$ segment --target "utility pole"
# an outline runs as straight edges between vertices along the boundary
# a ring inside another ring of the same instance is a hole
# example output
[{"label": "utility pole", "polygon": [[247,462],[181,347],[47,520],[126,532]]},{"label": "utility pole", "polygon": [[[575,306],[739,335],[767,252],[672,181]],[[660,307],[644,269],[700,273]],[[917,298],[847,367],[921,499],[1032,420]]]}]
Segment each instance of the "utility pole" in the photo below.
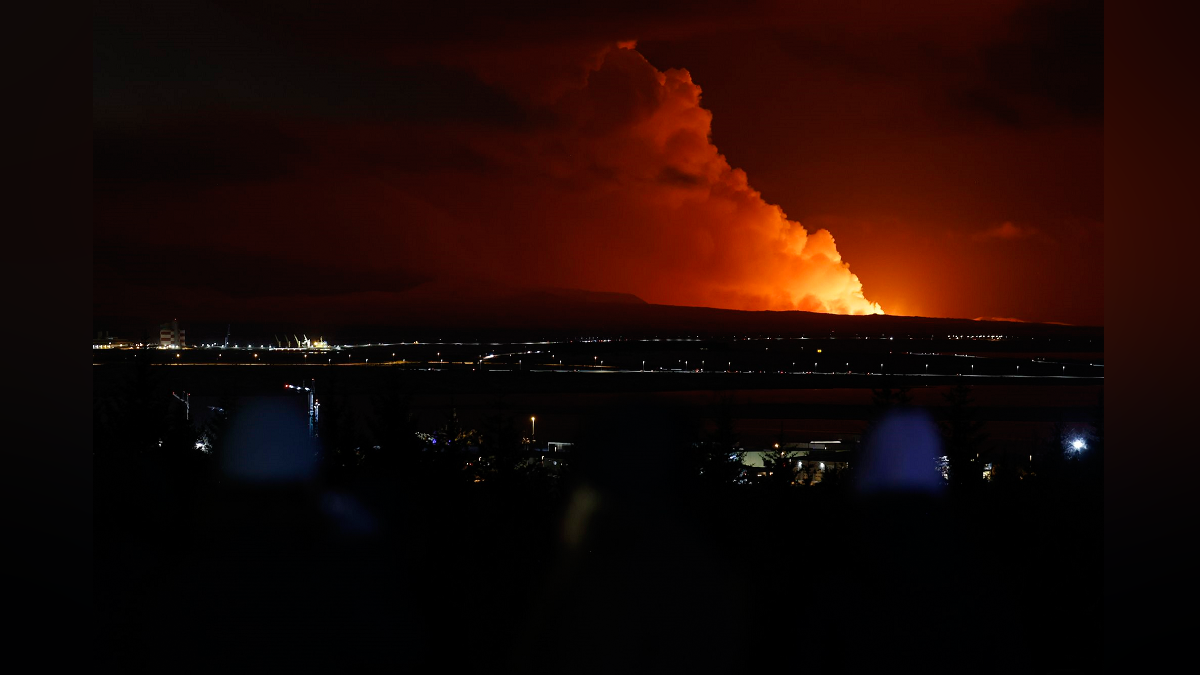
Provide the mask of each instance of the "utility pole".
[{"label": "utility pole", "polygon": [[185,419],[190,422],[190,393],[184,391],[184,397],[180,397],[179,395],[172,391],[172,396],[181,402],[185,403]]}]

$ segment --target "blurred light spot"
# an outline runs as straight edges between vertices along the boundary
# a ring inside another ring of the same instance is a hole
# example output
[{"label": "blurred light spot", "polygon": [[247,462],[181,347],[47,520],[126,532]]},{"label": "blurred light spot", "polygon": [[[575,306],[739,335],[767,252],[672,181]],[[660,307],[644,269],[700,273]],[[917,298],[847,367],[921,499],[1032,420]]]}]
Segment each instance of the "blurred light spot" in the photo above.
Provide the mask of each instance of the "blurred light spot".
[{"label": "blurred light spot", "polygon": [[858,485],[860,491],[866,493],[940,493],[943,488],[937,466],[937,458],[943,454],[937,428],[925,412],[918,410],[897,410],[887,414],[870,434],[864,448]]},{"label": "blurred light spot", "polygon": [[576,547],[582,543],[587,527],[588,522],[599,505],[599,493],[586,485],[574,491],[564,519],[563,530],[563,537],[569,547]]},{"label": "blurred light spot", "polygon": [[365,506],[352,496],[344,493],[336,492],[327,492],[322,496],[321,509],[324,514],[338,525],[340,530],[347,534],[364,535],[373,533],[377,528],[377,522],[375,518]]},{"label": "blurred light spot", "polygon": [[231,478],[253,482],[277,483],[304,482],[314,477],[317,467],[317,450],[314,440],[309,437],[307,407],[302,399],[287,396],[267,397],[246,398],[231,420],[226,448],[222,456],[222,471]]}]

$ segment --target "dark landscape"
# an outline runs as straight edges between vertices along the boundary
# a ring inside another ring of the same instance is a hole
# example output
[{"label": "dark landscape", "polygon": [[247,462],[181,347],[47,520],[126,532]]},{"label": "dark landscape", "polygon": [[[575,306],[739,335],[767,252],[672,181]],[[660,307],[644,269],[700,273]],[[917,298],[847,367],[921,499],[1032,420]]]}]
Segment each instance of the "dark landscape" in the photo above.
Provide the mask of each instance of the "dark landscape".
[{"label": "dark landscape", "polygon": [[[935,672],[1089,671],[1098,666],[1102,451],[1103,333],[1095,328],[848,317],[841,325],[904,329],[900,336],[844,334],[819,321],[815,335],[622,337],[598,335],[553,341],[397,342],[317,351],[233,348],[94,350],[97,565],[107,658],[149,666],[157,659],[188,652],[199,669],[251,654],[270,654],[272,664],[299,667],[433,667],[605,672],[633,662],[650,667],[758,672],[784,660],[817,672],[861,672],[907,662]],[[882,421],[908,410],[924,410],[941,449],[908,458],[930,474],[928,484],[865,487],[859,458]],[[791,466],[786,481],[745,472],[744,454],[829,437],[846,439],[848,465],[815,481]],[[262,432],[293,442],[247,478],[226,456]],[[307,399],[284,385],[313,386],[321,415],[310,437]],[[954,456],[949,482],[935,475],[936,454]],[[997,337],[930,334],[929,327]],[[1087,439],[1087,453],[1069,453],[1075,437]]]},{"label": "dark landscape", "polygon": [[[94,665],[107,672],[783,673],[1094,673],[1110,665],[1104,629],[1105,465],[1106,300],[1105,295],[1105,4],[1070,0],[989,0],[967,3],[674,2],[312,3],[112,0],[92,6],[91,456]],[[1123,289],[1144,298],[1108,302],[1151,318],[1149,298],[1174,298],[1173,316],[1187,315],[1176,285],[1147,275]],[[1137,369],[1170,373],[1185,358],[1138,322]],[[1143,472],[1187,474],[1159,461],[1154,441],[1117,441],[1147,458],[1108,465],[1144,486]],[[1125,229],[1113,264],[1152,259],[1178,242]],[[1135,395],[1154,406],[1168,397],[1148,388]]]}]

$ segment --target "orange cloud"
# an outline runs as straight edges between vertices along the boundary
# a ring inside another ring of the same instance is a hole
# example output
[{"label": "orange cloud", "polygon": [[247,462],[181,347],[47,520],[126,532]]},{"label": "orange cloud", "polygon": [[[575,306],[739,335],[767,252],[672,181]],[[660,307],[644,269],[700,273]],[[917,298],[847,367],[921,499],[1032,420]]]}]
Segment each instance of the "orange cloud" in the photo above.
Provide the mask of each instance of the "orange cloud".
[{"label": "orange cloud", "polygon": [[973,238],[978,241],[997,240],[1014,240],[1028,238],[1038,233],[1037,229],[1030,227],[1019,227],[1007,221],[998,226],[976,234]]},{"label": "orange cloud", "polygon": [[[701,90],[685,69],[657,70],[637,50],[605,48],[580,85],[568,87],[546,107],[555,123],[532,134],[520,133],[498,141],[494,135],[471,139],[476,151],[507,170],[493,189],[505,223],[504,239],[524,241],[522,246],[496,245],[518,257],[509,261],[522,281],[634,293],[651,302],[745,309],[800,310],[855,314],[882,313],[882,307],[866,298],[862,285],[839,254],[833,235],[825,229],[809,231],[755,191],[744,171],[731,166],[710,139],[712,114],[701,106]],[[479,235],[490,239],[496,232],[490,228]]]},{"label": "orange cloud", "polygon": [[805,228],[753,189],[745,172],[730,165],[711,140],[712,113],[701,106],[701,90],[685,69],[657,70],[637,50],[610,45],[585,53],[574,47],[561,54],[529,48],[492,58],[473,72],[488,85],[509,95],[502,123],[481,124],[482,115],[462,114],[450,107],[437,123],[410,124],[401,120],[297,125],[297,131],[313,145],[312,156],[277,179],[216,187],[188,204],[183,221],[206,226],[223,249],[284,260],[331,275],[354,274],[365,291],[401,291],[371,279],[414,279],[516,287],[549,287],[632,293],[651,303],[762,310],[801,310],[853,314],[882,313],[839,252],[831,231]]}]

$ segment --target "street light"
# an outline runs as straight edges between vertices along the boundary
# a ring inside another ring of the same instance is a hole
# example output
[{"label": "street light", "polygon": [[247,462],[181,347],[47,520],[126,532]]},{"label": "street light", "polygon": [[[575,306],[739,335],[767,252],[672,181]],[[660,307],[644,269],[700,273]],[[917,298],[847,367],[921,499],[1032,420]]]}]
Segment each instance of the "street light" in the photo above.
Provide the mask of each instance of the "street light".
[{"label": "street light", "polygon": [[531,415],[531,441],[536,435],[536,417]]}]

